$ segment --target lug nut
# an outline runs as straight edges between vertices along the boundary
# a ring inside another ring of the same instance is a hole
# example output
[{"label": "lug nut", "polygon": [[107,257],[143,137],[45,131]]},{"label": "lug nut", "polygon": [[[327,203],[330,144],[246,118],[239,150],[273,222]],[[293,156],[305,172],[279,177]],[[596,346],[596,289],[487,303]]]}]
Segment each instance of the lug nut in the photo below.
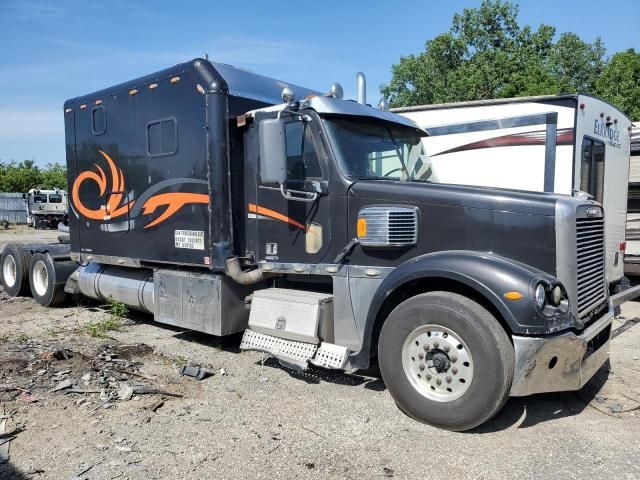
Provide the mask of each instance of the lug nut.
[{"label": "lug nut", "polygon": [[455,355],[451,357],[451,362],[454,363],[457,361],[457,357]]},{"label": "lug nut", "polygon": [[423,347],[424,351],[427,352],[428,352],[429,348],[429,345],[427,344],[426,343]]},{"label": "lug nut", "polygon": [[429,381],[431,380],[432,376],[429,374],[427,374],[425,378]]},{"label": "lug nut", "polygon": [[437,379],[436,381],[437,385],[441,385],[442,381],[441,379]]},{"label": "lug nut", "polygon": [[448,376],[446,378],[446,382],[449,383],[451,383],[452,379],[452,377]]},{"label": "lug nut", "polygon": [[435,341],[434,343],[434,347],[436,348],[439,347],[439,342]]},{"label": "lug nut", "polygon": [[418,357],[421,361],[424,357],[424,354],[420,353],[418,356]]},{"label": "lug nut", "polygon": [[445,346],[443,349],[444,352],[447,353],[450,351],[450,347],[449,346]]},{"label": "lug nut", "polygon": [[454,375],[457,374],[458,370],[456,367],[453,367],[452,370],[452,372]]},{"label": "lug nut", "polygon": [[420,364],[419,367],[419,368],[422,372],[425,368],[425,365],[424,364]]}]

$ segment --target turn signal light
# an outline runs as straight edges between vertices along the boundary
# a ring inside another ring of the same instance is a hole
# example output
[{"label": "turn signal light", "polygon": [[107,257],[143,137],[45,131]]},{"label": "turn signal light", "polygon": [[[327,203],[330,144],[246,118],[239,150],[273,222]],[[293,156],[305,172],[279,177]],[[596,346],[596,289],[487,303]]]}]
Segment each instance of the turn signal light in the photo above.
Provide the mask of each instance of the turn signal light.
[{"label": "turn signal light", "polygon": [[365,218],[359,217],[357,223],[357,234],[359,238],[366,237],[367,231],[367,223]]}]

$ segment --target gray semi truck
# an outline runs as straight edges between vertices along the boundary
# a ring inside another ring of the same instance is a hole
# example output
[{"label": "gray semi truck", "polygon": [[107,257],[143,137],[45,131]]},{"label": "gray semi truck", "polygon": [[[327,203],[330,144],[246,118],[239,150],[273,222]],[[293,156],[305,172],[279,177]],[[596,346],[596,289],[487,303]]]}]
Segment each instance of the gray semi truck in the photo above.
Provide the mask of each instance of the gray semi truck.
[{"label": "gray semi truck", "polygon": [[364,369],[377,362],[387,389],[403,412],[420,421],[451,430],[470,430],[496,415],[509,396],[580,389],[607,360],[613,314],[605,276],[604,214],[602,206],[586,197],[442,184],[434,177],[421,140],[427,133],[407,118],[367,105],[361,80],[358,101],[344,100],[338,83],[326,95],[201,58],[64,103],[70,212],[70,246],[7,245],[0,260],[3,286],[10,295],[30,295],[45,307],[61,304],[70,293],[103,301],[109,297],[152,315],[156,321],[221,336],[244,331],[241,348],[269,353],[288,368]]}]

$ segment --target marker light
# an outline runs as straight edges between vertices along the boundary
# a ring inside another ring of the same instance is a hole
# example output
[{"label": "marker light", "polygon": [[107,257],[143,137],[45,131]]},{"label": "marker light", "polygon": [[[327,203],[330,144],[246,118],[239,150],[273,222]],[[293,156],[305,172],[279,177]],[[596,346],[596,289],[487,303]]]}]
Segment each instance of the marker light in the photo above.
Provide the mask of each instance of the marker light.
[{"label": "marker light", "polygon": [[504,294],[504,297],[510,300],[516,301],[517,300],[521,300],[519,299],[523,298],[523,294],[519,292],[515,291],[509,291]]}]

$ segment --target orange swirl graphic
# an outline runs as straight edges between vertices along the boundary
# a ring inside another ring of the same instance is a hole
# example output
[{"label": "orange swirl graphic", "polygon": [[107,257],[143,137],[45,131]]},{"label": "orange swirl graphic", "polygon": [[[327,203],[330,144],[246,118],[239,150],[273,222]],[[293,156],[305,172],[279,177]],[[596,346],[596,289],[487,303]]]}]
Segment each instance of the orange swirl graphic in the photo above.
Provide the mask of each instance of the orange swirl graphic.
[{"label": "orange swirl graphic", "polygon": [[80,214],[87,218],[95,220],[105,220],[109,218],[116,218],[127,213],[134,203],[134,201],[120,205],[123,198],[122,192],[125,186],[123,173],[115,164],[111,157],[101,150],[98,150],[108,163],[110,168],[112,188],[112,192],[120,192],[110,195],[105,207],[95,210],[90,209],[85,206],[80,199],[79,191],[81,184],[85,181],[90,180],[94,182],[98,185],[101,197],[105,194],[107,187],[107,179],[105,174],[101,167],[96,164],[94,164],[98,172],[85,171],[78,175],[72,187],[72,197],[74,205]]}]

